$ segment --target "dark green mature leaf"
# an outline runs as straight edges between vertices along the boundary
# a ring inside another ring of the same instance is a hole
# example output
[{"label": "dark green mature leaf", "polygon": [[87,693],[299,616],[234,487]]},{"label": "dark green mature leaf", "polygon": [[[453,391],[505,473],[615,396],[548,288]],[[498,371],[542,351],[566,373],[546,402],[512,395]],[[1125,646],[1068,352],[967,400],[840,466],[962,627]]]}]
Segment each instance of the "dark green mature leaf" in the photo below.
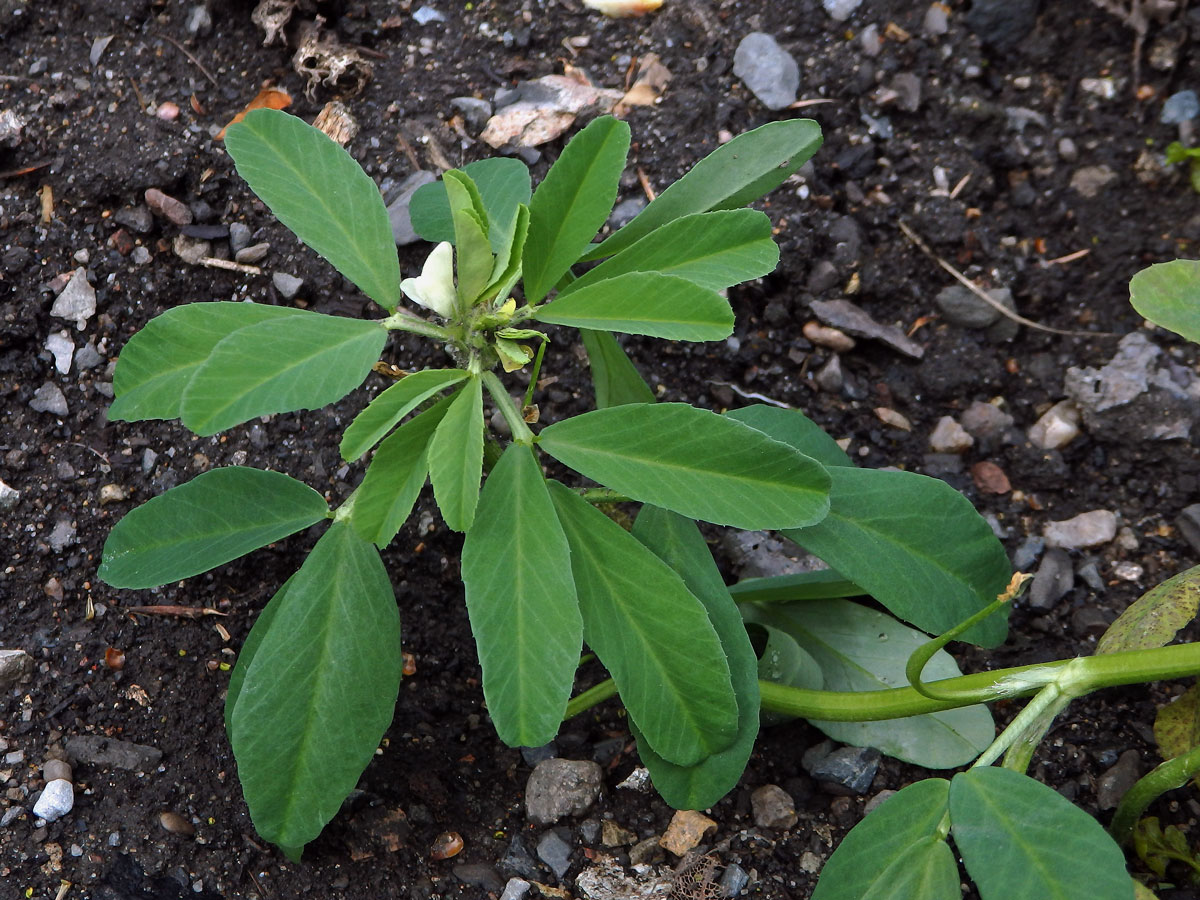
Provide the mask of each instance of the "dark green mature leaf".
[{"label": "dark green mature leaf", "polygon": [[1194,342],[1200,342],[1200,261],[1179,259],[1153,265],[1135,274],[1130,283],[1131,304],[1143,317]]},{"label": "dark green mature leaf", "polygon": [[480,495],[478,514],[463,543],[462,571],[467,607],[483,673],[483,688],[488,710],[500,739],[510,746],[541,746],[553,739],[561,725],[581,653],[583,628],[571,568],[571,553],[531,446],[514,443],[508,447],[487,478]]},{"label": "dark green mature leaf", "polygon": [[355,787],[392,718],[401,676],[400,623],[391,583],[375,548],[357,537],[348,523],[333,523],[290,582],[249,665],[233,710],[230,735],[242,788],[256,829],[262,836],[285,848],[299,848],[316,837]]},{"label": "dark green mature leaf", "polygon": [[[816,661],[824,675],[824,690],[849,692],[879,690],[907,686],[905,666],[912,653],[927,642],[927,637],[885,614],[845,600],[812,600],[801,603],[760,606],[745,603],[740,607],[746,620],[776,627],[792,636]],[[833,739],[857,746],[871,746],[890,756],[930,768],[949,768],[967,763],[986,749],[996,735],[991,715],[983,705],[896,720],[869,722],[812,722]],[[957,677],[961,672],[951,655],[939,650],[924,669],[928,681]]]},{"label": "dark green mature leaf", "polygon": [[238,329],[219,341],[195,372],[184,391],[181,406],[183,424],[197,434],[207,436],[262,415],[322,407],[342,398],[364,380],[385,344],[388,332],[375,322],[304,312],[295,315],[267,320]]},{"label": "dark green mature leaf", "polygon": [[121,353],[114,373],[113,388],[116,398],[107,412],[110,420],[136,421],[150,419],[170,419],[180,417],[182,396],[186,387],[200,366],[208,359],[217,343],[238,329],[264,321],[305,314],[302,310],[240,302],[197,302],[173,308],[154,318],[128,341]]},{"label": "dark green mature leaf", "polygon": [[355,418],[344,432],[340,447],[342,458],[348,461],[354,461],[381,439],[402,419],[422,403],[440,391],[458,383],[467,377],[466,371],[454,369],[426,369],[408,375],[386,389],[370,402]]},{"label": "dark green mature leaf", "polygon": [[1055,790],[1013,770],[994,767],[977,767],[953,777],[949,794],[952,835],[967,870],[986,900],[1132,900],[1133,891],[1121,849],[1096,820],[1074,805]]},{"label": "dark green mature leaf", "polygon": [[597,282],[634,272],[656,272],[686,279],[714,292],[769,273],[778,265],[779,251],[773,239],[770,219],[758,210],[740,209],[696,214],[677,219],[652,232],[625,250],[587,272],[560,292],[559,300]]},{"label": "dark green mature leaf", "polygon": [[[460,169],[475,183],[489,220],[488,236],[494,252],[500,253],[510,234],[510,229],[519,204],[528,204],[531,196],[531,180],[529,170],[520,160],[509,157],[491,157],[467,164]],[[410,207],[411,219],[415,232],[429,242],[455,241],[455,233],[444,183],[439,181],[422,186],[414,193]]]},{"label": "dark green mature leaf", "polygon": [[389,544],[407,519],[426,480],[429,469],[427,450],[434,433],[455,398],[451,396],[443,399],[431,408],[403,425],[383,441],[373,458],[358,490],[350,514],[350,521],[359,535],[382,549]]},{"label": "dark green mature leaf", "polygon": [[795,527],[791,523],[815,523],[825,516],[828,506],[829,475],[819,463],[741,423],[686,404],[631,404],[594,411],[551,425],[539,434],[541,448],[583,475],[635,499],[667,508],[692,518],[748,529]]},{"label": "dark green mature leaf", "polygon": [[566,296],[561,296],[539,310],[534,318],[539,321],[584,329],[605,330],[685,341],[721,341],[733,332],[734,315],[727,300],[716,293],[684,278],[649,272],[632,272],[591,284]]},{"label": "dark green mature leaf", "polygon": [[523,256],[524,289],[527,303],[539,303],[584,251],[607,218],[613,206],[630,143],[630,128],[625,122],[606,116],[594,120],[570,141],[534,193],[530,203],[530,225]]},{"label": "dark green mature leaf", "polygon": [[727,411],[726,415],[762,432],[776,440],[795,448],[826,466],[854,467],[854,464],[833,438],[800,411],[759,404]]},{"label": "dark green mature leaf", "polygon": [[570,546],[570,557],[587,642],[611,674],[629,714],[656,753],[674,764],[687,767],[730,746],[738,734],[738,705],[731,684],[729,667],[718,637],[704,607],[672,569],[616,523],[558,482],[549,482],[550,493]]},{"label": "dark green mature leaf", "polygon": [[719,639],[729,667],[738,712],[737,735],[731,746],[690,767],[676,766],[659,756],[641,734],[636,722],[630,723],[643,764],[649,769],[655,788],[667,803],[677,809],[704,809],[713,805],[735,786],[743,773],[758,733],[760,708],[756,657],[739,612],[729,595],[707,545],[694,522],[676,514],[651,506],[643,506],[634,524],[633,535],[680,575],[688,589],[704,606]]},{"label": "dark green mature leaf", "polygon": [[[788,531],[784,534],[863,588],[897,616],[933,634],[945,632],[994,600],[1006,586],[1012,571],[1006,553],[989,526],[964,497],[944,482],[914,473],[835,467],[828,469],[832,482],[830,514],[816,526]],[[999,645],[1007,634],[1007,607],[966,632],[961,638],[988,647]]]},{"label": "dark green mature leaf", "polygon": [[429,475],[437,504],[448,527],[459,532],[466,532],[473,522],[478,499],[482,474],[484,423],[483,419],[481,379],[473,375],[454,397],[443,419],[438,425],[428,448]]},{"label": "dark green mature leaf", "polygon": [[276,592],[259,614],[244,641],[234,666],[230,674],[224,707],[224,722],[227,736],[231,731],[233,712],[242,688],[247,670],[254,656],[270,628],[275,615],[283,605],[286,592],[296,577],[294,573]]},{"label": "dark green mature leaf", "polygon": [[609,332],[580,329],[580,335],[588,355],[595,396],[596,407],[600,409],[632,403],[655,403],[655,395],[640,375],[626,353]]},{"label": "dark green mature leaf", "polygon": [[833,569],[825,569],[786,575],[744,579],[729,587],[730,593],[737,602],[769,603],[838,598],[859,596],[866,593],[862,588],[844,578]]},{"label": "dark green mature leaf", "polygon": [[704,158],[679,180],[667,188],[632,221],[586,255],[585,259],[597,259],[615,254],[667,223],[687,215],[725,209],[735,209],[763,196],[781,184],[811,158],[822,143],[821,131],[816,122],[805,118],[770,123],[736,137]]},{"label": "dark green mature leaf", "polygon": [[1106,631],[1097,644],[1095,653],[1100,654],[1130,650],[1149,649],[1166,645],[1175,637],[1179,630],[1195,619],[1200,608],[1200,566],[1195,566],[1164,581],[1152,588],[1124,610]]},{"label": "dark green mature leaf", "polygon": [[400,269],[386,207],[376,185],[347,151],[319,130],[294,117],[276,110],[255,110],[227,129],[225,144],[239,173],[279,220],[379,305],[393,311],[399,300]]},{"label": "dark green mature leaf", "polygon": [[211,470],[152,499],[128,513],[111,531],[105,543],[99,577],[115,588],[150,588],[183,579],[223,564],[320,521],[328,514],[327,504],[318,492],[285,474],[244,467],[230,467]]},{"label": "dark green mature leaf", "polygon": [[948,808],[950,783],[943,779],[927,779],[906,787],[887,799],[849,832],[824,866],[811,900],[883,900],[958,900],[960,893],[957,865],[939,828]]}]

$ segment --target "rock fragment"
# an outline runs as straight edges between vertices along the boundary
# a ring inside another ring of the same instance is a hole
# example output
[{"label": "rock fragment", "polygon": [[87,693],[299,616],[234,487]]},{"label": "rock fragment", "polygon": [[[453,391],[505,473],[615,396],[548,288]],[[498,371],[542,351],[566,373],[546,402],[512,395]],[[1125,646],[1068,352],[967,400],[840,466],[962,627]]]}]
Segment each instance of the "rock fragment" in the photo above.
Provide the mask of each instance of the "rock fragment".
[{"label": "rock fragment", "polygon": [[0,689],[7,689],[33,672],[33,658],[23,651],[18,649],[0,649]]},{"label": "rock fragment", "polygon": [[173,239],[172,246],[173,251],[180,259],[189,264],[196,265],[203,259],[211,255],[211,245],[210,241],[179,234]]},{"label": "rock fragment", "polygon": [[82,266],[74,270],[70,279],[56,298],[51,309],[51,315],[60,318],[74,322],[78,330],[83,330],[87,322],[96,313],[96,292],[88,281],[86,271]]},{"label": "rock fragment", "polygon": [[1160,121],[1165,124],[1180,124],[1196,118],[1200,113],[1200,99],[1194,90],[1184,90],[1171,95],[1164,103],[1160,117]]},{"label": "rock fragment", "polygon": [[55,524],[48,538],[51,548],[57,553],[62,553],[67,546],[77,541],[76,527],[69,519],[60,519]]},{"label": "rock fragment", "polygon": [[1035,446],[1044,450],[1056,450],[1066,446],[1080,434],[1079,422],[1080,416],[1078,408],[1070,401],[1061,401],[1046,411],[1028,431],[1029,440]]},{"label": "rock fragment", "polygon": [[1070,178],[1070,187],[1087,199],[1094,198],[1102,192],[1104,188],[1119,176],[1107,165],[1081,167]]},{"label": "rock fragment", "polygon": [[1121,754],[1116,764],[1106,771],[1097,781],[1097,804],[1101,810],[1114,809],[1140,776],[1140,767],[1141,755],[1138,750],[1130,749]]},{"label": "rock fragment", "polygon": [[929,445],[931,450],[936,453],[962,454],[974,445],[974,439],[952,416],[943,416],[938,421],[929,438]]},{"label": "rock fragment", "polygon": [[406,177],[387,199],[387,210],[394,240],[398,247],[414,243],[421,239],[412,226],[410,211],[412,196],[419,187],[436,180],[436,176],[431,171],[419,170]]},{"label": "rock fragment", "polygon": [[976,400],[964,410],[958,418],[969,435],[979,441],[994,441],[1001,437],[1013,425],[1013,417],[995,405]]},{"label": "rock fragment", "polygon": [[145,191],[144,198],[147,205],[152,212],[179,226],[191,225],[194,217],[191,210],[186,204],[156,188],[150,188]]},{"label": "rock fragment", "polygon": [[291,300],[297,296],[304,283],[304,279],[289,273],[277,272],[272,275],[272,283],[284,299]]},{"label": "rock fragment", "polygon": [[68,374],[75,349],[75,345],[66,330],[49,334],[44,347],[54,358],[56,370],[61,374]]},{"label": "rock fragment", "polygon": [[742,39],[735,52],[733,71],[764,106],[771,110],[782,110],[795,102],[799,85],[799,67],[794,58],[776,42],[772,36],[762,32],[752,32]]},{"label": "rock fragment", "polygon": [[863,310],[846,299],[828,301],[814,300],[809,303],[813,313],[826,324],[855,336],[880,340],[900,352],[913,358],[920,359],[925,353],[924,347],[906,336],[903,330],[895,326],[881,325]]},{"label": "rock fragment", "polygon": [[69,415],[69,409],[65,396],[60,388],[52,382],[46,382],[36,391],[29,403],[30,408],[37,412],[49,413],[61,418]]},{"label": "rock fragment", "polygon": [[541,861],[547,865],[559,880],[564,877],[570,866],[571,847],[552,829],[544,834],[538,842],[536,849],[536,854]]},{"label": "rock fragment", "polygon": [[0,480],[0,511],[7,511],[13,509],[19,501],[20,495],[19,491]]},{"label": "rock fragment", "polygon": [[674,855],[681,857],[698,845],[706,835],[716,830],[717,822],[695,810],[678,810],[674,814],[665,833],[659,840],[659,845]]},{"label": "rock fragment", "polygon": [[1074,574],[1070,558],[1066,551],[1058,548],[1051,548],[1044,555],[1036,573],[1029,594],[1029,604],[1033,609],[1045,610],[1053,608],[1061,598],[1067,594],[1074,586]]},{"label": "rock fragment", "polygon": [[862,795],[867,793],[878,769],[881,756],[880,752],[873,748],[843,747],[826,756],[814,765],[811,770],[813,778],[822,782],[835,793],[848,793]]},{"label": "rock fragment", "polygon": [[751,807],[756,825],[762,828],[785,830],[795,825],[798,819],[793,798],[778,785],[768,784],[758,788],[751,794]]},{"label": "rock fragment", "polygon": [[526,811],[530,820],[539,825],[550,825],[569,815],[580,815],[587,812],[600,793],[602,781],[602,770],[598,764],[589,760],[568,760],[555,758],[543,761],[536,766],[526,785]]},{"label": "rock fragment", "polygon": [[617,861],[610,857],[602,857],[576,876],[574,883],[576,894],[583,900],[666,900],[673,895],[673,879],[669,870],[661,867],[639,867],[628,874]]},{"label": "rock fragment", "polygon": [[118,768],[134,771],[148,771],[157,766],[162,756],[162,751],[154,747],[97,735],[82,735],[69,738],[66,743],[67,755],[76,761],[104,768]]},{"label": "rock fragment", "polygon": [[72,810],[74,801],[72,782],[64,779],[55,779],[48,782],[34,806],[33,811],[34,816],[49,822],[53,822],[68,814]]},{"label": "rock fragment", "polygon": [[1108,510],[1093,510],[1078,515],[1068,520],[1049,522],[1042,531],[1048,547],[1072,550],[1096,546],[1110,542],[1116,537],[1117,521],[1116,514]]}]

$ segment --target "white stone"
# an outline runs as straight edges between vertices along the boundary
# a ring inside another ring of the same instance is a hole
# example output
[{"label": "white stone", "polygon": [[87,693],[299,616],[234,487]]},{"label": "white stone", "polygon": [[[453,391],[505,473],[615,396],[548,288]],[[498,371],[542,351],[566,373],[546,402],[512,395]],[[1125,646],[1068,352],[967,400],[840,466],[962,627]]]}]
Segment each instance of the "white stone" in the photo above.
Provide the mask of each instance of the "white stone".
[{"label": "white stone", "polygon": [[73,355],[75,350],[75,346],[66,330],[48,335],[44,348],[54,356],[56,371],[64,375],[69,372]]},{"label": "white stone", "polygon": [[0,480],[0,510],[6,511],[12,509],[18,503],[20,496],[20,492]]},{"label": "white stone", "polygon": [[1061,449],[1080,435],[1079,425],[1080,415],[1078,408],[1070,401],[1061,401],[1046,411],[1029,430],[1028,436],[1031,443],[1043,450]]},{"label": "white stone", "polygon": [[6,688],[18,682],[33,671],[33,659],[25,652],[18,649],[0,649],[0,688]]},{"label": "white stone", "polygon": [[835,21],[840,22],[845,21],[861,4],[863,0],[823,0],[823,6],[825,10]]},{"label": "white stone", "polygon": [[87,322],[96,312],[96,293],[87,280],[86,270],[80,266],[74,272],[71,278],[56,299],[51,309],[51,315],[74,322],[78,330],[83,330]]},{"label": "white stone", "polygon": [[72,783],[64,779],[55,779],[48,782],[33,809],[34,816],[49,822],[53,822],[69,813],[73,807],[74,800]]},{"label": "white stone", "polygon": [[929,445],[931,450],[936,453],[961,454],[974,445],[974,438],[954,419],[949,416],[943,416],[938,421],[929,438]]},{"label": "white stone", "polygon": [[1116,537],[1117,525],[1117,516],[1110,510],[1092,510],[1063,521],[1049,522],[1042,532],[1048,546],[1070,550],[1091,547],[1111,542]]}]

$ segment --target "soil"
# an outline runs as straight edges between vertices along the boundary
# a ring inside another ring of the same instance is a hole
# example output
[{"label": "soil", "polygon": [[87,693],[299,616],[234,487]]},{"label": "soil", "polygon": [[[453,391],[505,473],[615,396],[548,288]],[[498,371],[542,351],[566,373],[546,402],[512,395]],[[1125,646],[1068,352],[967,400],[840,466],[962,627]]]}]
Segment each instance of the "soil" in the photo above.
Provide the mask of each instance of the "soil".
[{"label": "soil", "polygon": [[[492,151],[452,125],[451,97],[479,95],[576,65],[605,87],[622,87],[632,59],[656,52],[674,77],[658,104],[629,111],[634,143],[622,200],[643,195],[636,171],[660,191],[729,134],[798,114],[818,119],[826,139],[811,168],[767,198],[783,257],[776,274],[731,292],[739,323],[728,344],[628,343],[633,358],[662,397],[722,410],[756,393],[805,411],[869,465],[938,473],[994,518],[1010,551],[1049,522],[1099,508],[1115,511],[1129,534],[1091,552],[1106,584],[1096,590],[1081,582],[1050,611],[1018,606],[1005,648],[959,655],[965,671],[1089,653],[1103,625],[1148,587],[1199,561],[1174,524],[1197,493],[1198,459],[1188,440],[1142,440],[1134,422],[1086,433],[1058,452],[1034,449],[1023,433],[1062,392],[1067,367],[1104,364],[1142,320],[1128,305],[1128,278],[1148,263],[1195,254],[1200,222],[1185,174],[1153,163],[1179,129],[1158,122],[1163,98],[1198,81],[1200,61],[1185,42],[1172,68],[1149,66],[1150,49],[1200,22],[1182,13],[1152,24],[1135,85],[1133,29],[1087,2],[1046,4],[1032,31],[1009,47],[985,46],[967,22],[968,3],[950,0],[947,34],[924,35],[926,4],[869,0],[839,23],[814,0],[671,0],[649,17],[611,21],[569,0],[435,4],[445,21],[417,25],[406,1],[364,0],[319,5],[329,33],[364,49],[373,74],[357,94],[320,85],[308,96],[284,46],[265,46],[246,3],[212,0],[212,31],[188,32],[199,2],[115,0],[39,4],[0,0],[0,108],[26,120],[21,136],[0,143],[0,474],[21,496],[0,522],[0,647],[25,649],[36,660],[32,675],[2,695],[5,806],[31,807],[43,759],[77,734],[113,737],[161,749],[162,761],[145,772],[77,765],[75,810],[50,826],[22,814],[0,829],[0,897],[53,897],[66,879],[72,898],[498,897],[494,884],[467,885],[462,864],[481,864],[508,878],[501,861],[517,836],[531,849],[543,833],[524,817],[525,758],[498,742],[487,721],[457,573],[461,538],[441,527],[428,497],[386,554],[416,672],[406,680],[384,746],[343,811],[295,865],[254,835],[221,724],[226,671],[257,613],[316,540],[305,533],[185,583],[146,593],[112,590],[94,575],[109,528],[131,507],[215,465],[250,464],[284,471],[342,500],[362,475],[337,458],[339,430],[386,381],[379,375],[334,408],[244,425],[216,438],[196,438],[174,422],[108,423],[111,364],[128,338],[156,314],[184,302],[214,299],[285,303],[270,276],[281,271],[305,279],[295,303],[345,315],[378,315],[368,301],[274,221],[237,176],[214,133],[269,80],[291,92],[294,112],[310,120],[326,101],[340,96],[361,128],[349,149],[385,188],[420,167],[467,163]],[[736,863],[751,874],[748,897],[807,898],[822,860],[877,793],[924,777],[922,770],[885,759],[867,796],[837,797],[808,778],[799,757],[823,736],[802,721],[765,730],[740,786],[711,810],[720,867]],[[1113,689],[1067,710],[1030,770],[1094,814],[1098,778],[1128,748],[1154,763],[1153,714],[1181,685]],[[611,702],[563,726],[558,753],[605,762],[605,790],[589,817],[611,818],[643,839],[662,833],[672,813],[657,797],[615,787],[638,765],[620,709]],[[934,298],[952,279],[900,232],[902,219],[980,285],[1010,287],[1021,315],[1080,337],[1023,328],[1006,341],[938,319]],[[917,361],[869,339],[840,356],[846,385],[830,394],[813,379],[830,354],[799,336],[813,300],[847,297],[881,322],[912,329],[926,353]],[[171,250],[182,228],[157,216],[139,233],[149,187],[189,203],[199,226],[247,225],[271,247],[260,276],[187,263]],[[801,99],[831,101],[772,114],[731,73],[736,44],[753,30],[771,33],[801,64]],[[960,467],[927,453],[937,419],[993,398],[1014,417],[1018,438],[968,449]],[[541,398],[543,422],[581,411],[592,401],[577,349],[565,335],[553,345],[544,373],[560,378]],[[55,292],[77,267],[96,288],[99,312],[79,330],[49,314]],[[798,826],[778,833],[754,825],[748,795],[763,783],[781,784],[797,800]],[[58,373],[45,340],[65,328],[76,347],[95,346],[99,364]],[[1163,821],[1194,829],[1200,809],[1187,788],[1155,807]],[[566,889],[598,846],[576,818],[559,829],[574,849]],[[384,359],[406,369],[440,361],[419,343],[396,337]],[[982,459],[1000,466],[1015,490],[983,494],[967,470]],[[905,73],[921,82],[920,105],[910,111],[878,94]],[[209,607],[224,614],[196,619],[130,614],[147,603]],[[1165,331],[1146,332],[1181,366],[1196,367],[1197,350]],[[1081,167],[1106,166],[1114,178],[1090,198],[1071,185]],[[36,412],[29,403],[47,382],[63,390],[69,413]],[[431,860],[430,845],[447,830],[460,833],[466,848],[451,860]],[[859,35],[872,23],[885,35],[879,56],[864,54]],[[902,412],[912,431],[884,426],[874,408]],[[165,831],[162,812],[181,814],[195,835]],[[427,248],[402,247],[400,264],[411,273]],[[535,179],[562,148],[561,139],[541,148]],[[1113,575],[1119,562],[1142,566],[1130,581]],[[868,133],[881,115],[890,119],[891,137]],[[121,670],[104,664],[110,647],[125,653]],[[116,484],[126,499],[106,502],[103,486]],[[719,556],[731,579],[740,560]]]}]

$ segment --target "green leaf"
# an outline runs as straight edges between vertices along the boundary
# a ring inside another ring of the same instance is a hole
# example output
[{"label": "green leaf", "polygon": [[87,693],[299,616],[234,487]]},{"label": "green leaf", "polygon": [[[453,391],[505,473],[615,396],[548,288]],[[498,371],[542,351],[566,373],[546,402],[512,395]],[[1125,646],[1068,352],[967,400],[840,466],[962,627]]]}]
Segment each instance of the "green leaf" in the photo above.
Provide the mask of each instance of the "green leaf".
[{"label": "green leaf", "polygon": [[822,143],[821,131],[816,122],[805,118],[770,123],[734,138],[697,163],[688,173],[667,188],[633,220],[586,255],[585,261],[614,255],[663,225],[687,215],[725,209],[735,209],[763,196],[781,184],[811,158]]},{"label": "green leaf", "polygon": [[487,478],[480,495],[478,514],[463,543],[462,568],[467,608],[482,667],[484,697],[499,738],[510,746],[542,746],[554,738],[562,722],[581,654],[583,624],[576,598],[568,542],[556,517],[543,474],[530,446],[511,443]]},{"label": "green leaf", "polygon": [[296,577],[294,573],[278,590],[259,614],[244,641],[231,673],[227,688],[224,709],[224,721],[227,736],[231,731],[233,712],[243,685],[246,673],[253,658],[266,635],[276,614],[283,604],[285,595]]},{"label": "green leaf", "polygon": [[381,439],[402,419],[418,406],[440,391],[460,382],[468,376],[465,371],[454,369],[425,369],[406,376],[379,394],[355,418],[344,432],[340,448],[342,458],[349,462],[355,460]]},{"label": "green leaf", "polygon": [[443,399],[399,428],[383,441],[376,452],[358,489],[350,515],[350,521],[359,535],[382,549],[390,543],[409,516],[428,475],[429,468],[427,450],[434,433],[455,398],[451,396]]},{"label": "green leaf", "polygon": [[150,500],[128,513],[108,534],[98,575],[110,586],[122,588],[151,588],[199,574],[303,529],[327,517],[327,504],[318,492],[282,473],[243,467],[228,467],[211,470]]},{"label": "green leaf", "polygon": [[655,396],[615,338],[608,332],[580,329],[580,335],[588,356],[595,395],[596,406],[600,409],[632,403],[654,403]]},{"label": "green leaf", "polygon": [[656,272],[686,279],[714,292],[770,273],[778,265],[779,251],[773,239],[770,219],[758,210],[740,209],[696,214],[677,219],[652,232],[625,250],[590,270],[560,292],[559,299],[600,281],[633,272]]},{"label": "green leaf", "polygon": [[1179,259],[1153,265],[1135,274],[1130,283],[1131,304],[1143,317],[1194,342],[1200,342],[1200,261],[1194,260]]},{"label": "green leaf", "polygon": [[1200,685],[1193,684],[1182,694],[1158,710],[1153,727],[1153,733],[1163,759],[1167,760],[1184,755],[1200,745]]},{"label": "green leaf", "polygon": [[233,711],[230,735],[242,788],[257,833],[282,847],[299,848],[316,837],[355,787],[392,719],[401,676],[400,623],[391,583],[375,548],[357,537],[346,523],[334,523],[319,541],[290,583],[249,666]]},{"label": "green leaf", "polygon": [[689,591],[703,604],[719,639],[728,664],[738,712],[736,738],[728,747],[689,767],[677,766],[659,756],[641,734],[636,722],[631,722],[631,729],[638,743],[638,751],[643,763],[650,771],[654,787],[668,804],[677,809],[704,809],[713,805],[736,786],[750,757],[759,727],[759,695],[756,657],[739,612],[729,595],[708,547],[694,522],[676,514],[651,506],[644,506],[638,514],[632,534],[680,575]]},{"label": "green leaf", "polygon": [[776,440],[789,445],[826,466],[854,467],[854,464],[833,438],[800,411],[759,404],[727,411],[726,415],[762,432]]},{"label": "green leaf", "polygon": [[[471,178],[477,188],[489,221],[488,235],[494,252],[500,253],[510,237],[510,229],[519,204],[528,204],[531,196],[531,180],[528,168],[520,160],[509,157],[493,157],[470,163],[462,167],[461,171]],[[455,240],[455,233],[444,183],[440,181],[421,186],[414,194],[410,208],[411,219],[415,231],[425,240],[436,243]]]},{"label": "green leaf", "polygon": [[630,144],[629,125],[609,116],[594,119],[570,141],[534,193],[530,203],[530,225],[523,256],[524,287],[527,303],[539,303],[584,251],[607,218],[612,208]]},{"label": "green leaf", "polygon": [[[792,636],[820,665],[826,691],[874,691],[906,686],[905,664],[913,652],[927,641],[927,637],[881,612],[844,600],[813,600],[795,604],[776,604],[764,607],[743,603],[741,610],[747,621],[773,626]],[[833,739],[857,746],[871,746],[890,756],[930,768],[950,768],[968,763],[986,749],[996,734],[989,710],[982,705],[895,720],[874,722],[812,722]],[[961,673],[951,655],[939,650],[925,669],[927,681],[956,677]]]},{"label": "green leaf", "polygon": [[375,322],[304,312],[287,317],[270,319],[238,329],[219,341],[195,372],[184,391],[181,406],[183,424],[200,436],[207,436],[262,415],[318,408],[341,399],[364,380],[386,343],[387,332]]},{"label": "green leaf", "polygon": [[376,185],[349,153],[323,132],[286,113],[274,110],[255,110],[226,130],[225,145],[239,173],[276,216],[286,226],[378,304],[391,312],[399,301],[400,268],[386,207]]},{"label": "green leaf", "polygon": [[487,285],[495,262],[488,239],[487,216],[477,189],[469,177],[460,172],[450,170],[444,174],[443,179],[449,200],[455,232],[455,248],[458,299],[461,310],[471,307]]},{"label": "green leaf", "polygon": [[[791,635],[770,625],[748,622],[745,626],[758,653],[758,676],[760,680],[808,690],[820,690],[824,684],[824,677],[818,664],[799,644]],[[795,716],[760,709],[760,721],[765,726],[772,726],[793,720]]]},{"label": "green leaf", "polygon": [[[1006,553],[989,526],[962,495],[940,480],[905,472],[831,467],[832,486],[829,515],[816,526],[784,532],[787,537],[814,553],[848,579],[856,583],[897,616],[933,634],[945,632],[991,602],[1006,586],[1012,571]],[[966,632],[961,638],[989,647],[999,645],[1006,637],[1008,607]]]},{"label": "green leaf", "polygon": [[472,524],[478,499],[482,472],[484,423],[483,419],[481,378],[472,376],[455,396],[429,444],[428,453],[429,474],[437,504],[448,527],[465,533]]},{"label": "green leaf", "polygon": [[961,897],[957,865],[939,828],[947,810],[950,785],[945,779],[927,779],[907,786],[887,799],[849,832],[826,862],[811,900],[884,900],[957,900]]},{"label": "green leaf", "polygon": [[635,499],[670,509],[689,517],[746,529],[783,528],[819,522],[828,509],[829,476],[819,463],[745,425],[688,404],[630,404],[594,411],[551,425],[539,434],[541,448],[583,475]]},{"label": "green leaf", "polygon": [[1005,768],[977,767],[953,777],[949,797],[953,838],[968,872],[978,887],[983,900],[1132,900],[1133,892],[1122,851],[1097,821],[1050,788],[1022,774]]},{"label": "green leaf", "polygon": [[772,603],[860,596],[866,592],[831,568],[787,575],[743,579],[728,589],[737,602]]},{"label": "green leaf", "polygon": [[497,304],[501,304],[508,298],[521,275],[521,260],[529,226],[529,208],[522,203],[517,208],[512,227],[511,241],[497,251],[491,282],[484,291],[484,298]]},{"label": "green leaf", "polygon": [[1125,609],[1109,627],[1099,641],[1095,651],[1096,655],[1129,650],[1151,649],[1166,645],[1174,638],[1178,631],[1194,620],[1200,607],[1200,566],[1195,566],[1164,581],[1152,588]]},{"label": "green leaf", "polygon": [[728,302],[718,294],[684,278],[650,272],[633,272],[594,283],[556,299],[538,310],[534,317],[538,321],[586,329],[616,331],[675,340],[698,341],[723,340],[733,332],[734,314]]},{"label": "green leaf", "polygon": [[180,417],[183,392],[197,370],[209,357],[217,343],[238,329],[264,321],[305,314],[301,310],[240,302],[198,302],[176,307],[154,318],[128,341],[121,353],[114,373],[113,387],[116,398],[107,412],[110,420],[136,421],[150,419],[170,419]]},{"label": "green leaf", "polygon": [[718,637],[703,606],[673,570],[616,523],[558,482],[549,482],[550,493],[570,546],[571,562],[587,643],[612,675],[627,710],[656,753],[679,766],[689,766],[730,746],[737,736],[738,706],[731,685],[729,668]]}]

